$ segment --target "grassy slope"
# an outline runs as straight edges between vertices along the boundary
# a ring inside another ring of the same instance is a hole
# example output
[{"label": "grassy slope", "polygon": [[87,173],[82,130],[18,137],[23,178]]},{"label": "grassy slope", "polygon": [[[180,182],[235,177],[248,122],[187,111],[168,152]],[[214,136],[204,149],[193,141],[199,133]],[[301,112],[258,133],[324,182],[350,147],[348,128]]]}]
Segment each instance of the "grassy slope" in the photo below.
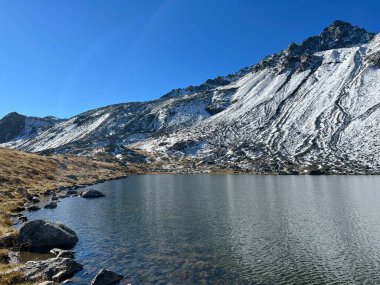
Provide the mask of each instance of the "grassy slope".
[{"label": "grassy slope", "polygon": [[[48,189],[58,188],[60,186],[68,186],[76,184],[85,184],[92,183],[99,179],[109,179],[121,176],[126,174],[126,169],[115,163],[91,160],[84,158],[72,156],[41,156],[8,149],[0,148],[0,236],[10,233],[14,231],[9,219],[9,213],[14,212],[25,203],[25,199],[15,192],[19,187],[26,188],[31,193],[40,193]],[[12,274],[8,276],[4,273],[9,267],[9,265],[0,265],[0,284],[22,284],[15,280],[21,279],[16,275]],[[4,254],[4,250],[0,250],[0,255]]]}]

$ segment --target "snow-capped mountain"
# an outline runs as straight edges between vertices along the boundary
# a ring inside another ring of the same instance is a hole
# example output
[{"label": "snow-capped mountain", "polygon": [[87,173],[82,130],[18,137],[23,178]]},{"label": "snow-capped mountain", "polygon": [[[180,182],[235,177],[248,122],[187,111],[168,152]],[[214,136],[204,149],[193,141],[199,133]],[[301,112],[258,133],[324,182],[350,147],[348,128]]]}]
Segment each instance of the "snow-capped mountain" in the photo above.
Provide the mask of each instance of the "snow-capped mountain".
[{"label": "snow-capped mountain", "polygon": [[26,151],[41,152],[67,152],[81,154],[88,154],[105,149],[121,159],[129,148],[148,155],[150,162],[161,162],[162,167],[171,162],[177,170],[179,161],[191,161],[189,168],[198,169],[231,169],[261,173],[298,173],[302,172],[329,173],[379,173],[380,161],[379,123],[380,117],[380,36],[342,21],[336,21],[316,36],[311,37],[298,45],[292,42],[287,49],[267,57],[257,64],[230,75],[210,80],[199,86],[173,90],[156,101],[114,105],[86,112],[47,129],[33,138],[6,144]]},{"label": "snow-capped mountain", "polygon": [[26,140],[31,138],[38,134],[38,132],[58,123],[62,122],[64,120],[51,116],[41,118],[35,117],[30,117],[19,114],[15,112],[13,112],[0,119],[0,143],[3,143],[20,140]]}]

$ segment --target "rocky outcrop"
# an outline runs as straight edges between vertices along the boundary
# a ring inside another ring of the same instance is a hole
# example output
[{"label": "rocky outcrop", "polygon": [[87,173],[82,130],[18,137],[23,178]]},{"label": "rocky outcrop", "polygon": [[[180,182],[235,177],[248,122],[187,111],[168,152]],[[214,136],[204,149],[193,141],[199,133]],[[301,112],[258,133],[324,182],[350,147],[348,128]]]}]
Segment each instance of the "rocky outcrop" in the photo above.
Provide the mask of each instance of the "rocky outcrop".
[{"label": "rocky outcrop", "polygon": [[15,139],[26,138],[30,138],[34,136],[41,130],[43,130],[58,123],[64,121],[53,117],[46,117],[42,118],[34,117],[29,117],[13,112],[0,119],[0,143],[8,142]]},{"label": "rocky outcrop", "polygon": [[22,266],[17,270],[24,272],[26,279],[31,281],[46,280],[50,281],[61,282],[67,279],[72,277],[76,273],[83,269],[82,265],[72,259],[68,258],[55,257],[57,258],[52,258],[42,261],[29,261]]},{"label": "rocky outcrop", "polygon": [[110,285],[115,284],[121,281],[124,277],[121,275],[114,273],[114,272],[103,269],[101,269],[94,278],[91,283],[91,285]]},{"label": "rocky outcrop", "polygon": [[35,220],[27,223],[20,229],[19,238],[22,247],[27,248],[32,251],[49,250],[56,247],[61,248],[70,248],[74,246],[78,240],[78,238],[75,232],[66,226],[61,224],[48,222],[43,220]]},{"label": "rocky outcrop", "polygon": [[84,191],[81,196],[84,198],[98,198],[106,196],[100,191],[94,189],[90,189],[85,191]]}]

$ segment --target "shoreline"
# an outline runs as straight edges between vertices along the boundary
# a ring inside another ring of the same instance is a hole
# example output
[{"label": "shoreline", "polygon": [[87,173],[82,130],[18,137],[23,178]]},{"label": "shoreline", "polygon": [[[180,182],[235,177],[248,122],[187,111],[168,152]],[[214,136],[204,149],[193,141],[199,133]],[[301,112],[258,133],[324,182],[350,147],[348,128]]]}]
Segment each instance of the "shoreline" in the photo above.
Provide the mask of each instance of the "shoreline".
[{"label": "shoreline", "polygon": [[37,195],[42,198],[48,196],[44,194],[66,190],[75,187],[91,186],[98,183],[125,178],[139,171],[135,171],[115,162],[110,162],[66,155],[43,156],[9,149],[0,148],[0,262],[0,284],[15,284],[19,285],[30,284],[34,284],[25,279],[22,272],[11,272],[19,266],[18,264],[10,264],[9,249],[17,246],[18,231],[12,222],[12,219],[17,220],[20,212],[24,210],[29,205],[34,205],[33,195]]},{"label": "shoreline", "polygon": [[[33,254],[33,252],[29,251],[22,250],[22,248],[18,248],[13,245],[10,246],[0,242],[0,266],[2,260],[7,262],[4,263],[9,266],[9,272],[14,273],[18,273],[17,268],[25,264],[28,261],[21,262],[17,259],[15,260],[14,255],[20,254],[22,252],[28,252]],[[114,181],[124,179],[133,174],[127,173],[129,174],[120,175],[103,179],[97,179],[91,182],[84,184],[78,184],[74,183],[63,187],[61,186],[54,189],[48,189],[44,192],[51,191],[56,191],[60,193],[70,190],[76,190],[110,181]],[[18,214],[14,216],[10,215],[8,220],[12,223],[11,227],[14,231],[15,235],[11,237],[13,238],[12,244],[17,239],[19,230],[16,227],[16,225],[25,224],[20,221],[14,223],[14,217],[20,218],[25,216],[20,216],[21,212],[28,211],[26,208],[19,208],[14,210],[12,214]],[[40,282],[35,283],[35,281],[28,279],[24,277],[22,284],[39,284]],[[46,201],[51,201],[52,195],[50,194],[46,196]],[[66,198],[66,196],[62,196],[57,199],[62,199]],[[144,173],[136,173],[136,175],[144,175]],[[52,255],[48,252],[46,252],[46,255]],[[17,262],[11,264],[11,261],[17,261]],[[0,284],[2,284],[1,281],[1,274],[0,277]],[[75,260],[75,256],[71,259]],[[14,257],[12,259],[11,253]],[[50,281],[48,280],[41,280],[44,281]]]}]

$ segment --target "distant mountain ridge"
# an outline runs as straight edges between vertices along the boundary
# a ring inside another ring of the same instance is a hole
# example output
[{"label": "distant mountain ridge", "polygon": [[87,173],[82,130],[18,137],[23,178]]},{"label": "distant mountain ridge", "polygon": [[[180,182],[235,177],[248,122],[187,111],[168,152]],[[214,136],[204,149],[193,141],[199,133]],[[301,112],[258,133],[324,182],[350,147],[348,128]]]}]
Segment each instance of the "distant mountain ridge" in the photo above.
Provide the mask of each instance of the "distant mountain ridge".
[{"label": "distant mountain ridge", "polygon": [[199,86],[191,86],[181,89],[175,89],[155,101],[113,105],[85,112],[39,132],[36,136],[8,142],[5,146],[33,152],[52,153],[72,153],[82,155],[92,155],[99,152],[107,152],[127,162],[136,154],[143,154],[146,162],[155,163],[168,170],[185,171],[202,171],[226,169],[259,173],[371,173],[380,173],[379,139],[380,133],[377,127],[380,121],[380,36],[342,21],[335,21],[318,35],[309,38],[299,44],[292,43],[285,50],[269,56],[252,66],[244,68],[237,73],[208,80]]},{"label": "distant mountain ridge", "polygon": [[45,129],[60,122],[64,121],[53,116],[49,116],[41,118],[35,117],[30,117],[19,114],[16,112],[12,112],[3,117],[0,121],[0,143],[8,143],[6,142],[22,139],[28,139],[32,137],[38,133],[38,131]]}]

